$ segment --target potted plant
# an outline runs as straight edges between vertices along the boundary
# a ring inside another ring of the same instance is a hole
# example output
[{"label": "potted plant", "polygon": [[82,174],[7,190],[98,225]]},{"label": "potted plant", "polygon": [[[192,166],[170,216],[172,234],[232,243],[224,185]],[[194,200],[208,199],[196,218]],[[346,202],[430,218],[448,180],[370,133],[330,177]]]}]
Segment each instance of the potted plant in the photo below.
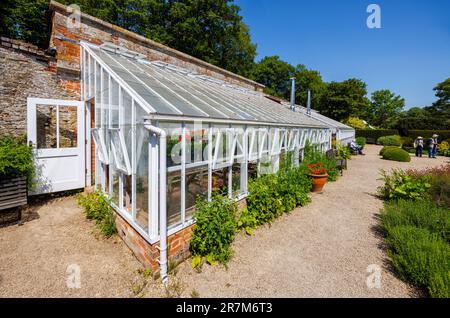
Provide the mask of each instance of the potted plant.
[{"label": "potted plant", "polygon": [[327,170],[323,165],[321,162],[316,162],[308,165],[309,175],[311,177],[313,186],[312,188],[312,192],[322,192],[322,190],[327,181],[328,177]]}]

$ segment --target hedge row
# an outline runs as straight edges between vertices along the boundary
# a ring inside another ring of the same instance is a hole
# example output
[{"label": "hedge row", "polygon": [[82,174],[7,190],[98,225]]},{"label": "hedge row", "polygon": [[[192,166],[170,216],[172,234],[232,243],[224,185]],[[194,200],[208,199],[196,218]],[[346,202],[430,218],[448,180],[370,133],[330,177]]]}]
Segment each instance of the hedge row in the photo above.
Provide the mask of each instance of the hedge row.
[{"label": "hedge row", "polygon": [[450,130],[408,130],[405,135],[401,133],[397,130],[393,129],[356,129],[356,137],[364,137],[367,139],[367,143],[374,143],[379,138],[383,136],[395,135],[399,135],[403,137],[408,137],[414,140],[419,136],[422,136],[425,140],[429,138],[434,134],[438,134],[439,135],[438,139],[439,143],[445,140],[450,139]]},{"label": "hedge row", "polygon": [[398,130],[392,129],[356,129],[356,137],[365,137],[366,139],[366,143],[375,143],[377,139],[383,136],[395,135],[399,135],[399,134]]}]

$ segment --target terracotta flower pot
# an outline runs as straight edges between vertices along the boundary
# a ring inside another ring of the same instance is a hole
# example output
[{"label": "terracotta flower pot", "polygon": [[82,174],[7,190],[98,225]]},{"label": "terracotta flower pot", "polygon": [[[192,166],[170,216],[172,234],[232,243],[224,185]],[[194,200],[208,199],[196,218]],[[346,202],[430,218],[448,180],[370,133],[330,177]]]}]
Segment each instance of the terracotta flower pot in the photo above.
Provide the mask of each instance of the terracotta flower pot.
[{"label": "terracotta flower pot", "polygon": [[313,185],[312,192],[322,192],[322,190],[324,186],[327,182],[328,174],[320,174],[322,175],[316,174],[310,174],[310,176],[312,180]]}]

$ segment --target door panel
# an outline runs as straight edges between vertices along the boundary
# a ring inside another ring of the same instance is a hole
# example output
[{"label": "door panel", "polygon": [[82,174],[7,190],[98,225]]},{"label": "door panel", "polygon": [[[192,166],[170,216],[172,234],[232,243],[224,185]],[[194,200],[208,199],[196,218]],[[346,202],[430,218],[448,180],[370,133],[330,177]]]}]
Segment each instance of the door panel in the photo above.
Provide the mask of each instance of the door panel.
[{"label": "door panel", "polygon": [[85,187],[85,132],[84,103],[79,101],[74,101],[32,98],[28,98],[27,112],[27,120],[28,142],[33,145],[36,160],[37,172],[37,187],[33,194],[49,193],[76,189]]}]

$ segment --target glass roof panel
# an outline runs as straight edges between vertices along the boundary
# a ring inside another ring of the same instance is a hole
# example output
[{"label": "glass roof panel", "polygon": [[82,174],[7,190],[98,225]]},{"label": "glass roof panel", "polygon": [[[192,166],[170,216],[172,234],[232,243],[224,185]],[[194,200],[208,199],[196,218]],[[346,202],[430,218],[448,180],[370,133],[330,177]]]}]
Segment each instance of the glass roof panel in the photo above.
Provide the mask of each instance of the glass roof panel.
[{"label": "glass roof panel", "polygon": [[101,49],[89,45],[89,49],[93,51],[94,57],[100,60],[105,64],[133,90],[154,109],[156,114],[175,116],[200,117],[227,120],[240,120],[245,122],[283,124],[288,125],[316,127],[329,127],[334,125],[329,122],[309,116],[300,110],[294,112],[287,107],[285,103],[278,103],[267,98],[262,93],[239,87],[205,76],[196,74],[187,70],[161,62],[155,62],[151,63]]}]

